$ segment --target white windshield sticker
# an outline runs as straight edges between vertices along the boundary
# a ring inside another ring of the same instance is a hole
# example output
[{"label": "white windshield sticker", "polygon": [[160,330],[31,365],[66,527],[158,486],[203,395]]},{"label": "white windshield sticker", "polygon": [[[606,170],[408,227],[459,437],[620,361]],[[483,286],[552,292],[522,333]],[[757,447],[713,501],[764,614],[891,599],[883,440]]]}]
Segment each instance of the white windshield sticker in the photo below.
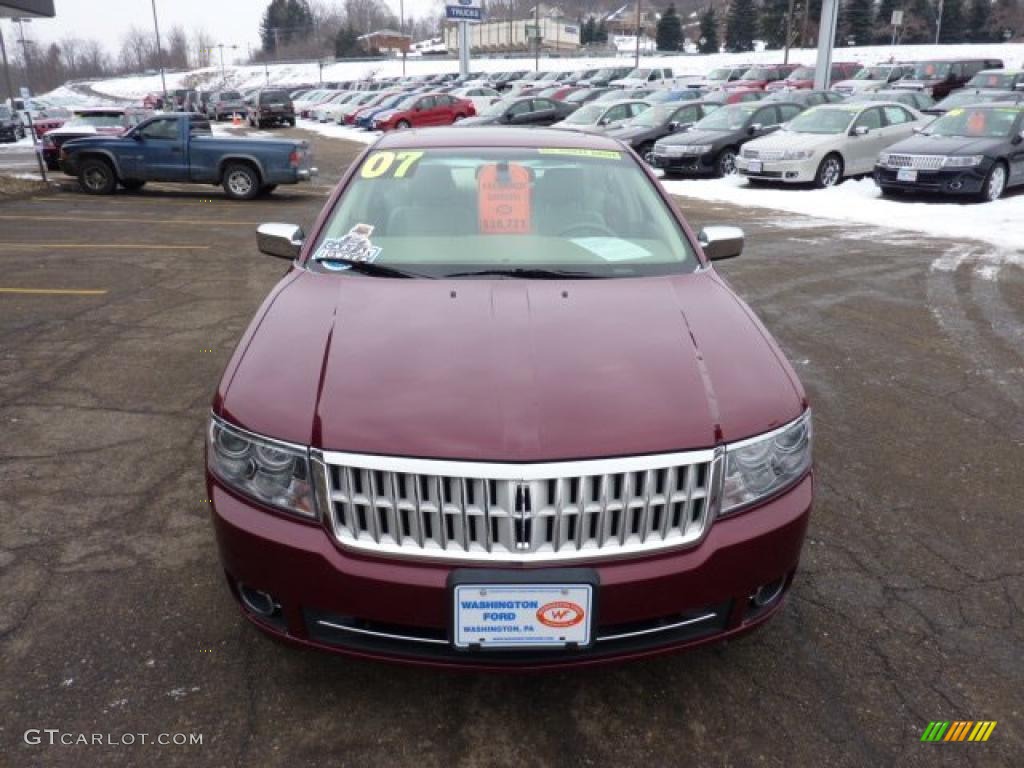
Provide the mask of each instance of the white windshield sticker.
[{"label": "white windshield sticker", "polygon": [[570,241],[584,248],[598,256],[607,262],[617,262],[637,260],[649,257],[652,253],[630,241],[609,237],[588,237],[586,238],[575,238]]},{"label": "white windshield sticker", "polygon": [[381,248],[372,244],[369,238],[375,228],[371,225],[359,223],[355,225],[346,235],[340,238],[328,238],[321,243],[313,257],[314,261],[323,262],[326,268],[338,271],[350,268],[346,264],[338,262],[354,262],[373,263],[381,252]]}]

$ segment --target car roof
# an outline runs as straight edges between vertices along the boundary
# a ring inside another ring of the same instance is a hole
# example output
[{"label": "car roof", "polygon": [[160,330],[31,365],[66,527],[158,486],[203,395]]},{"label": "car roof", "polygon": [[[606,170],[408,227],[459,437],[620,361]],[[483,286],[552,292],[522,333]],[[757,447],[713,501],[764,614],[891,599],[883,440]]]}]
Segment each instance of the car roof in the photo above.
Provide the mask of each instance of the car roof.
[{"label": "car roof", "polygon": [[485,127],[461,126],[457,128],[445,127],[414,129],[384,134],[374,146],[379,149],[454,148],[491,148],[495,147],[621,150],[621,146],[616,140],[596,134],[589,134],[542,128],[532,128],[528,130],[512,127]]}]

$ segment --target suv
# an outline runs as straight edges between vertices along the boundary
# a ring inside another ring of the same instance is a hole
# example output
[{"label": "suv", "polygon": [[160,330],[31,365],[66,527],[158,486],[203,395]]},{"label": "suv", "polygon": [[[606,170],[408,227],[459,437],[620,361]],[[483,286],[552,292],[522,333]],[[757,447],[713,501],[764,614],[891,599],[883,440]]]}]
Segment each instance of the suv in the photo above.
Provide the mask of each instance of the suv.
[{"label": "suv", "polygon": [[294,128],[296,122],[294,106],[288,91],[279,88],[257,90],[251,97],[248,108],[248,121],[251,126],[261,128],[273,124],[281,125],[286,124]]},{"label": "suv", "polygon": [[204,110],[209,119],[219,121],[237,114],[241,115],[247,112],[246,104],[240,92],[233,90],[228,90],[209,93]]},{"label": "suv", "polygon": [[848,80],[833,81],[832,90],[847,96],[857,93],[876,91],[888,88],[901,79],[913,75],[914,64],[890,63],[883,63],[862,68]]},{"label": "suv", "polygon": [[780,64],[776,65],[757,65],[750,68],[739,78],[722,86],[724,90],[765,90],[768,85],[774,82],[780,82],[784,80],[795,70],[802,66],[798,64]]},{"label": "suv", "polygon": [[[816,72],[816,66],[802,66],[795,69],[785,80],[769,82],[764,89],[769,91],[786,90],[813,89]],[[831,65],[828,81],[824,86],[828,88],[829,84],[846,80],[855,76],[862,66],[854,62],[839,62]]]},{"label": "suv", "polygon": [[942,59],[925,61],[916,63],[912,74],[892,86],[897,89],[923,90],[936,100],[942,99],[951,92],[965,86],[976,75],[984,70],[1004,68],[1002,60],[996,59]]},{"label": "suv", "polygon": [[26,133],[19,117],[6,105],[0,103],[0,141],[7,142],[15,142],[25,137]]}]

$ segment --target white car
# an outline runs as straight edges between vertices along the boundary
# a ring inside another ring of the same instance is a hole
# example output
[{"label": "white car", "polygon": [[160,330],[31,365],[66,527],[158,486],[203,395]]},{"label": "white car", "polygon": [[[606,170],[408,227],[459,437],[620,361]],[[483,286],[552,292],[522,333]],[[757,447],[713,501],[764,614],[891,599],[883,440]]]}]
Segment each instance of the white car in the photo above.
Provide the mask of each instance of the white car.
[{"label": "white car", "polygon": [[355,93],[353,97],[340,104],[334,105],[329,114],[329,121],[339,124],[344,124],[347,115],[361,108],[380,96],[379,92],[367,91],[361,91]]},{"label": "white car", "polygon": [[353,92],[340,92],[315,106],[311,111],[311,118],[322,123],[327,122],[331,119],[333,108],[338,105],[344,103],[351,97]]},{"label": "white car", "polygon": [[913,65],[887,64],[881,64],[863,68],[851,79],[839,81],[833,84],[832,90],[847,96],[865,92],[877,91],[888,87],[893,83],[913,73]]},{"label": "white car", "polygon": [[915,128],[923,127],[930,119],[910,107],[894,102],[864,102],[852,104],[821,105],[802,112],[773,134],[745,143],[737,162],[737,172],[751,180],[796,183],[813,183],[819,187],[833,187],[846,177],[872,173],[879,153],[891,145],[912,135]]},{"label": "white car", "polygon": [[496,101],[501,99],[501,95],[497,91],[492,88],[486,87],[464,87],[451,91],[451,96],[472,102],[477,113],[478,113]]},{"label": "white car", "polygon": [[586,104],[575,111],[562,121],[556,123],[551,127],[556,129],[573,130],[589,133],[601,133],[608,129],[615,127],[647,110],[650,105],[646,102],[638,100],[619,100],[608,102],[597,102]]}]

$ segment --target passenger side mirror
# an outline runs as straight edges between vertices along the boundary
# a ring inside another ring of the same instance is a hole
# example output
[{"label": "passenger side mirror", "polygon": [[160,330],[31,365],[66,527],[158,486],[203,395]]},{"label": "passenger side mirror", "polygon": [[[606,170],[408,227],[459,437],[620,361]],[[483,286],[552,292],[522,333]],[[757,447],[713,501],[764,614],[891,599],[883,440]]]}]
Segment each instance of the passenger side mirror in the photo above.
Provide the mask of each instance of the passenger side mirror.
[{"label": "passenger side mirror", "polygon": [[750,126],[748,131],[750,135],[754,135],[761,132],[763,129],[763,125],[759,123],[755,123]]},{"label": "passenger side mirror", "polygon": [[1024,139],[1024,129],[1018,135],[1013,138],[1013,144],[1020,144]]},{"label": "passenger side mirror", "polygon": [[860,137],[868,135],[870,132],[870,127],[861,125],[863,126],[856,126],[853,130],[853,135]]},{"label": "passenger side mirror", "polygon": [[912,132],[916,134],[920,134],[923,130],[922,126],[917,125],[912,127]]},{"label": "passenger side mirror", "polygon": [[259,225],[257,232],[257,242],[258,248],[262,253],[280,258],[292,260],[298,258],[305,238],[302,228],[294,224],[278,223],[267,223]]},{"label": "passenger side mirror", "polygon": [[739,256],[743,252],[745,238],[743,230],[739,228],[730,226],[709,226],[702,229],[698,235],[698,240],[706,257],[712,261],[727,259]]}]

